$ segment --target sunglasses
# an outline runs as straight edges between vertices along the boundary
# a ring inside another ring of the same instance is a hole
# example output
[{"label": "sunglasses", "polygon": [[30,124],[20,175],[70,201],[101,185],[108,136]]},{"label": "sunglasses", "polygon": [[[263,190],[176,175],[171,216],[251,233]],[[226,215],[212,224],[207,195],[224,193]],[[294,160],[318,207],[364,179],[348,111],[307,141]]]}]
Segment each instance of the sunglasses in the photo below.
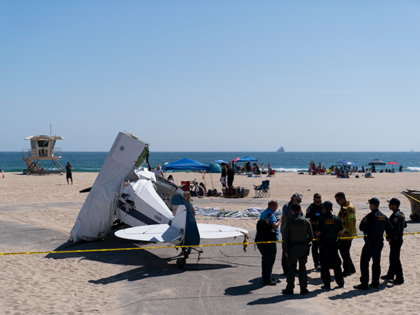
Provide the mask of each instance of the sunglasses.
[{"label": "sunglasses", "polygon": [[321,203],[323,201],[321,200],[315,200],[315,203]]}]

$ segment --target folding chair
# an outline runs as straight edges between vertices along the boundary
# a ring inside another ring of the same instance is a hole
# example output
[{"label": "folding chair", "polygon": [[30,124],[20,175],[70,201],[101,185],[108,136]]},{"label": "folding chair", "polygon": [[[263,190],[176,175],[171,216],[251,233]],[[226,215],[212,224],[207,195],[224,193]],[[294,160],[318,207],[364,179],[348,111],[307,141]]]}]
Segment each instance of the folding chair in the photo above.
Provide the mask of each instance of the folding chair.
[{"label": "folding chair", "polygon": [[266,198],[270,196],[269,180],[265,180],[266,181],[263,181],[262,185],[263,187],[262,186],[261,196]]},{"label": "folding chair", "polygon": [[254,197],[260,197],[262,196],[263,186],[265,182],[264,180],[261,185],[252,185],[254,186],[254,190],[255,194]]},{"label": "folding chair", "polygon": [[257,186],[255,184],[254,186],[255,196],[253,197],[268,197],[270,196],[269,187],[269,180],[264,180],[266,181],[262,181],[262,184]]},{"label": "folding chair", "polygon": [[181,189],[184,191],[189,191],[190,189],[190,182],[188,181],[181,181]]}]

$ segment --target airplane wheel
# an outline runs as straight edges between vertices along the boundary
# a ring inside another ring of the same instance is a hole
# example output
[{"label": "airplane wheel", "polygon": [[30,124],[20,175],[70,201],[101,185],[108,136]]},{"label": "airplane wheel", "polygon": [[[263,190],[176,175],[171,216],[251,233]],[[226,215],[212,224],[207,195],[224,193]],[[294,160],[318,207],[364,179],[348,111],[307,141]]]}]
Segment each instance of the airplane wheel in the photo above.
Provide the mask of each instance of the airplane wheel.
[{"label": "airplane wheel", "polygon": [[413,221],[420,221],[420,218],[418,214],[413,214],[410,216]]},{"label": "airplane wheel", "polygon": [[178,267],[178,268],[183,269],[186,264],[186,259],[184,258],[178,258],[176,262]]}]

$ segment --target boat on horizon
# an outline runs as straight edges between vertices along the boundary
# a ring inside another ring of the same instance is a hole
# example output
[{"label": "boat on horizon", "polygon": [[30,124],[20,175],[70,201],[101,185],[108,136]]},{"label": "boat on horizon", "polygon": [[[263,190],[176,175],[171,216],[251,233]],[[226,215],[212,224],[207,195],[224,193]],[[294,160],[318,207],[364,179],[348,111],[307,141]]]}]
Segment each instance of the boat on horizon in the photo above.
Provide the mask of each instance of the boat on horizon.
[{"label": "boat on horizon", "polygon": [[283,146],[282,146],[276,151],[279,152],[285,152],[285,151]]}]

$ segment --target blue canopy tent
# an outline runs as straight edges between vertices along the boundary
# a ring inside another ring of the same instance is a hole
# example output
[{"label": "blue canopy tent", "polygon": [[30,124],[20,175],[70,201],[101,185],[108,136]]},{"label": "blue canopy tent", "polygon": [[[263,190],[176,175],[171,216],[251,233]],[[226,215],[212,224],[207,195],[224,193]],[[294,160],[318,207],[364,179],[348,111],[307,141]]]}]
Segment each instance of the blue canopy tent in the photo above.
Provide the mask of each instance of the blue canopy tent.
[{"label": "blue canopy tent", "polygon": [[357,164],[353,162],[348,160],[343,160],[336,163],[339,165],[350,165],[354,166]]},{"label": "blue canopy tent", "polygon": [[244,157],[239,159],[235,162],[247,162],[258,161],[258,160],[252,157],[246,156]]},{"label": "blue canopy tent", "polygon": [[207,166],[203,164],[196,161],[189,159],[185,158],[180,160],[172,162],[167,164],[162,167],[163,171],[176,170],[203,170],[208,171],[210,170],[209,166]]},{"label": "blue canopy tent", "polygon": [[[189,159],[185,158],[180,160],[169,163],[163,166],[162,169],[163,171],[176,170],[180,171],[185,170],[202,170],[208,172],[210,171],[210,167],[196,161]],[[212,185],[213,189],[214,189],[213,185],[212,178],[211,179]],[[210,176],[211,178],[211,173],[210,172]]]},{"label": "blue canopy tent", "polygon": [[223,160],[219,159],[220,160],[216,160],[210,163],[210,164],[215,163],[219,164],[219,165],[223,163],[227,164],[229,163]]}]

